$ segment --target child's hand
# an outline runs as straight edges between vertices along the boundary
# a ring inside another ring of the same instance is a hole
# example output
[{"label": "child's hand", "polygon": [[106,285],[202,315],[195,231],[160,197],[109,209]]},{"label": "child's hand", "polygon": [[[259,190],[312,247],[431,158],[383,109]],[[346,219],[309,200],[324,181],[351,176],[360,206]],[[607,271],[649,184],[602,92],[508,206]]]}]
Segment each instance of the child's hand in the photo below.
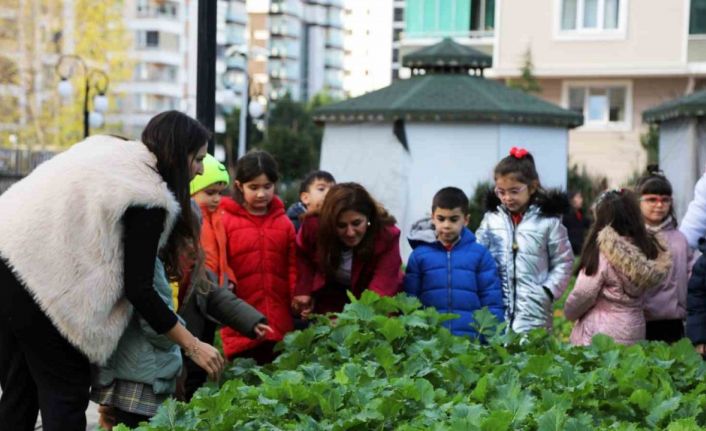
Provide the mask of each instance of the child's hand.
[{"label": "child's hand", "polygon": [[293,297],[292,302],[292,308],[296,314],[300,314],[303,319],[307,319],[313,311],[313,301],[310,295],[298,295]]},{"label": "child's hand", "polygon": [[99,417],[98,421],[98,425],[102,428],[109,431],[116,425],[116,421],[114,407],[105,405],[100,405],[98,408]]},{"label": "child's hand", "polygon": [[269,325],[262,323],[258,323],[254,328],[253,330],[257,336],[258,340],[264,338],[267,333],[274,333],[274,331]]}]

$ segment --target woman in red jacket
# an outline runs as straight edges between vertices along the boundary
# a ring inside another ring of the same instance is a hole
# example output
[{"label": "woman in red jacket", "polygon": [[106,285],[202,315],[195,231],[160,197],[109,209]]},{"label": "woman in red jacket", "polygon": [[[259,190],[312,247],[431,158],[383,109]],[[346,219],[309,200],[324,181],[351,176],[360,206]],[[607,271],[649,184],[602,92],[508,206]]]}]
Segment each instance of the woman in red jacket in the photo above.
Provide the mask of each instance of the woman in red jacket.
[{"label": "woman in red jacket", "polygon": [[324,201],[319,215],[313,215],[305,218],[297,237],[297,279],[292,306],[293,310],[306,318],[312,313],[339,312],[348,301],[346,291],[350,290],[358,298],[366,288],[384,296],[392,296],[401,290],[402,277],[399,244],[400,230],[394,226],[395,219],[380,206],[361,185],[354,183],[342,183],[331,188]]},{"label": "woman in red jacket", "polygon": [[254,358],[260,365],[274,360],[273,346],[294,328],[290,309],[292,292],[296,279],[296,260],[294,227],[286,215],[283,203],[274,193],[278,178],[277,165],[272,156],[263,151],[255,151],[247,154],[237,162],[235,181],[235,200],[223,199],[222,204],[224,210],[223,223],[226,231],[228,263],[237,281],[235,294],[264,314],[273,331],[266,334],[264,338],[254,340],[226,326],[221,330],[224,352],[229,360],[236,356]]}]

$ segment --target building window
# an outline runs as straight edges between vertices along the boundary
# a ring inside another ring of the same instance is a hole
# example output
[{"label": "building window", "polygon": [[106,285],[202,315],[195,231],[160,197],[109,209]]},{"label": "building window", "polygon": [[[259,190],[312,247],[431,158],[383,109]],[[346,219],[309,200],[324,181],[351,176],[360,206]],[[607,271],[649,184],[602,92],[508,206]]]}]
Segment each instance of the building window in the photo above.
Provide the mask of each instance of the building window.
[{"label": "building window", "polygon": [[159,47],[160,43],[160,36],[158,31],[137,31],[137,48],[154,48]]},{"label": "building window", "polygon": [[614,128],[629,128],[630,110],[629,96],[630,90],[628,85],[606,84],[577,85],[571,84],[567,86],[566,104],[569,109],[583,115],[585,128],[607,129]]},{"label": "building window", "polygon": [[394,10],[394,21],[398,22],[402,22],[404,19],[404,10],[401,8],[397,8],[397,6]]},{"label": "building window", "polygon": [[706,0],[691,0],[690,9],[690,23],[689,30],[690,34],[698,34],[702,35],[706,34]]},{"label": "building window", "polygon": [[560,24],[561,31],[586,31],[590,32],[601,31],[610,31],[619,30],[621,26],[621,13],[624,13],[620,5],[627,0],[560,0],[561,9]]}]

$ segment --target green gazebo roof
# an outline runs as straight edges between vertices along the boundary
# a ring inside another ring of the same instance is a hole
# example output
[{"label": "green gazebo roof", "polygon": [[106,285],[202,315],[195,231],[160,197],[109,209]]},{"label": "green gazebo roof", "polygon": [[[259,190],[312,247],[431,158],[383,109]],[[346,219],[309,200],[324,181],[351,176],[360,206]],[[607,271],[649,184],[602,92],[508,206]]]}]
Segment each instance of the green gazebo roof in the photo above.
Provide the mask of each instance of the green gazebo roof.
[{"label": "green gazebo roof", "polygon": [[651,123],[657,123],[668,120],[684,117],[695,117],[706,116],[706,90],[702,90],[691,94],[669,101],[643,112],[643,121]]},{"label": "green gazebo roof", "polygon": [[444,38],[441,42],[421,49],[406,55],[403,58],[403,66],[411,68],[447,67],[484,68],[492,67],[492,56],[488,55],[477,50],[457,43],[450,38]]},{"label": "green gazebo roof", "polygon": [[538,124],[571,127],[577,127],[583,123],[583,116],[497,82],[480,77],[461,74],[428,74],[397,81],[389,86],[362,96],[319,108],[313,113],[316,121],[329,122],[393,121],[398,119],[418,121],[475,121]]}]

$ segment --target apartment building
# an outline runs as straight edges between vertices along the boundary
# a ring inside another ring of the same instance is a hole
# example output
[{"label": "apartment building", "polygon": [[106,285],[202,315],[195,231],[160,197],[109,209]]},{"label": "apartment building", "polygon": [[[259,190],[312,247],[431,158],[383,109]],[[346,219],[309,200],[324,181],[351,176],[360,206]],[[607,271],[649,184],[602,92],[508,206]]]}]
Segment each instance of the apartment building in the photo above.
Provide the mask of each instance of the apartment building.
[{"label": "apartment building", "polygon": [[[492,52],[493,66],[488,75],[503,80],[515,79],[520,76],[526,53],[531,53],[533,72],[542,88],[539,97],[584,114],[584,125],[570,132],[569,161],[586,167],[590,173],[607,176],[612,185],[622,184],[634,173],[644,168],[647,156],[640,143],[640,137],[647,129],[640,116],[644,110],[657,104],[706,86],[706,0],[679,0],[647,3],[636,0],[521,0],[474,1],[408,0],[395,2],[395,17],[404,19],[404,28],[400,29],[399,18],[395,24],[399,39],[393,47],[393,62],[396,48],[402,56],[407,47],[428,44],[430,39],[438,40],[435,30],[455,37],[456,41]],[[463,21],[454,13],[447,18],[450,3],[468,19]],[[479,14],[485,28],[477,29]],[[485,12],[474,15],[476,8]]]},{"label": "apartment building", "polygon": [[124,5],[124,15],[126,27],[131,34],[133,43],[127,53],[134,66],[132,79],[115,85],[111,92],[117,103],[116,112],[109,117],[111,121],[122,124],[124,133],[131,138],[139,137],[142,130],[152,116],[159,112],[172,109],[186,111],[193,115],[195,111],[197,0],[125,0]]},{"label": "apartment building", "polygon": [[254,89],[251,93],[262,95],[272,101],[289,94],[294,100],[307,100],[320,92],[325,90],[334,97],[343,98],[343,92],[343,0],[247,0],[247,7],[249,22],[248,37],[251,50],[248,67]]},{"label": "apartment building", "polygon": [[353,97],[384,87],[390,84],[391,79],[390,75],[392,47],[392,28],[390,24],[393,11],[392,0],[345,0],[344,21],[344,67],[343,86],[346,96]]}]

